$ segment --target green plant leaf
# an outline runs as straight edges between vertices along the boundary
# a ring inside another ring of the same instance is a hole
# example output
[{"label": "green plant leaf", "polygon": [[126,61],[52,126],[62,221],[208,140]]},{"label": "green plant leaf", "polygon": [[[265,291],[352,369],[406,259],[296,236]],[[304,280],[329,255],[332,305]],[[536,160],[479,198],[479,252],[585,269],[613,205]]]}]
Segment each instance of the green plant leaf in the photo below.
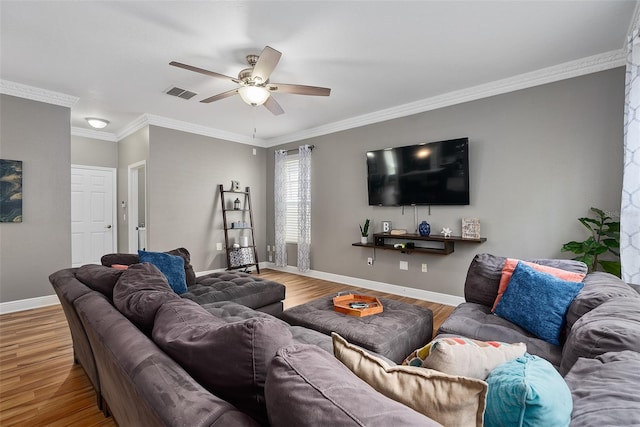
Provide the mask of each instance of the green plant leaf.
[{"label": "green plant leaf", "polygon": [[[601,223],[593,219],[589,218],[579,218],[579,221],[588,229],[592,232],[601,227]],[[588,224],[592,224],[596,227],[593,227]]]},{"label": "green plant leaf", "polygon": [[597,208],[591,207],[590,210],[595,213],[601,218],[609,218],[603,211]]},{"label": "green plant leaf", "polygon": [[575,241],[571,241],[571,242],[566,243],[562,246],[561,251],[564,252],[571,252],[576,254],[580,254],[586,252],[582,249],[584,248],[584,243]]},{"label": "green plant leaf", "polygon": [[574,258],[574,260],[580,261],[586,264],[589,270],[589,272],[593,271],[593,266],[595,258],[595,257],[591,255],[585,254],[585,255],[578,257]]},{"label": "green plant leaf", "polygon": [[612,274],[618,277],[621,277],[621,265],[620,261],[612,261],[600,260],[599,263],[603,270],[608,273]]},{"label": "green plant leaf", "polygon": [[615,249],[619,248],[619,243],[617,239],[609,238],[607,239],[605,239],[601,240],[601,243],[608,247],[610,249]]},{"label": "green plant leaf", "polygon": [[610,222],[605,224],[605,231],[608,233],[619,233],[620,231],[620,223],[618,222]]}]

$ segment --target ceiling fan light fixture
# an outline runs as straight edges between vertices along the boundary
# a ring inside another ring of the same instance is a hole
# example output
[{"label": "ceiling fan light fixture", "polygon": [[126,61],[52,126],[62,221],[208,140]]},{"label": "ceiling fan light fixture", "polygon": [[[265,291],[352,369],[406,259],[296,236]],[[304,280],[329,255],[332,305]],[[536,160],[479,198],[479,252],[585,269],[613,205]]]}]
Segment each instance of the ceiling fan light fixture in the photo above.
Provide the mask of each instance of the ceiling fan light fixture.
[{"label": "ceiling fan light fixture", "polygon": [[87,117],[85,120],[87,121],[90,126],[96,129],[101,129],[105,127],[109,124],[109,121],[103,119],[91,117]]},{"label": "ceiling fan light fixture", "polygon": [[255,106],[263,105],[266,102],[270,95],[269,91],[265,87],[248,85],[242,87],[237,90],[244,102],[250,105]]}]

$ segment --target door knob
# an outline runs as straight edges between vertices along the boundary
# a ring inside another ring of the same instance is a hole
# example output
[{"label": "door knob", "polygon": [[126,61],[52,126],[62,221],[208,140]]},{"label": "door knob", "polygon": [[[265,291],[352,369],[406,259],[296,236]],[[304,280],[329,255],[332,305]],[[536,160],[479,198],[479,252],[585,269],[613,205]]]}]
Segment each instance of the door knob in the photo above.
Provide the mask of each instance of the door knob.
[{"label": "door knob", "polygon": [[107,229],[111,229],[112,227],[112,225],[108,225],[104,227]]}]

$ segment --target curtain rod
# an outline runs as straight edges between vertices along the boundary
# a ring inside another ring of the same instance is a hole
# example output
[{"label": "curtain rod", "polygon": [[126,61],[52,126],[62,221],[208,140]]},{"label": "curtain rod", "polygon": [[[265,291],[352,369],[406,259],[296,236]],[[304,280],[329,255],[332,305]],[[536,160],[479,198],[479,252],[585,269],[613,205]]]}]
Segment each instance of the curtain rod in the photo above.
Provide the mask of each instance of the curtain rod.
[{"label": "curtain rod", "polygon": [[[299,148],[294,148],[296,149],[282,150],[288,152],[286,153],[299,152]],[[314,145],[313,145],[311,145],[309,146],[312,151],[315,147]]]}]

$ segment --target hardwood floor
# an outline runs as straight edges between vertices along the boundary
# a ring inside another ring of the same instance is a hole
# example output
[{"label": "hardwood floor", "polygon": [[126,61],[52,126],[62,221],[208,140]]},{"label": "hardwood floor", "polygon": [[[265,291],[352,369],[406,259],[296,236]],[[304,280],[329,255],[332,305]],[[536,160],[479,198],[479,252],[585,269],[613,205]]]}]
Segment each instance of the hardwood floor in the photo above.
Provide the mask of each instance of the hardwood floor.
[{"label": "hardwood floor", "polygon": [[[0,425],[4,427],[13,426],[117,426],[112,418],[105,418],[96,405],[95,394],[91,385],[82,368],[74,363],[71,337],[62,308],[58,305],[49,307],[7,314],[0,316]],[[285,309],[344,290],[391,298],[429,308],[434,313],[434,332],[453,310],[453,307],[384,293],[267,269],[258,276],[282,283],[287,287]]]}]

